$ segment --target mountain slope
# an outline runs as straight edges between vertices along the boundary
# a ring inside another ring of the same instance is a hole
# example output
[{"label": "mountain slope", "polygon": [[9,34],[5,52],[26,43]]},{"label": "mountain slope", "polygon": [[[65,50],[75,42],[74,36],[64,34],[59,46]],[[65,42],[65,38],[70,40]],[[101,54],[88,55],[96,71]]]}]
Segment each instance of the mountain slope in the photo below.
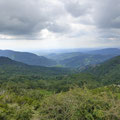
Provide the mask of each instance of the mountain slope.
[{"label": "mountain slope", "polygon": [[57,61],[57,64],[62,66],[76,68],[80,68],[84,67],[88,65],[95,65],[103,62],[112,58],[113,57],[120,55],[120,49],[114,48],[107,48],[109,49],[104,49],[91,51],[82,53],[83,52],[76,52],[68,53],[54,54],[50,54],[45,57],[48,57],[49,58]]},{"label": "mountain slope", "polygon": [[87,66],[88,65],[93,65],[98,64],[107,60],[113,57],[110,55],[94,55],[86,54],[82,54],[71,58],[60,61],[60,65],[61,64],[67,67],[72,67],[77,68],[75,67],[80,68]]},{"label": "mountain slope", "polygon": [[55,75],[66,74],[68,73],[68,69],[60,68],[50,67],[34,66],[29,65],[19,62],[12,60],[6,57],[0,57],[0,75],[5,75],[3,74],[8,75],[14,75],[12,74],[17,75],[27,75],[25,74],[32,75],[39,75],[43,76],[44,74],[44,76]]},{"label": "mountain slope", "polygon": [[95,75],[99,77],[100,81],[104,84],[120,84],[120,56],[116,56],[118,57],[115,57],[101,64],[94,67],[90,67],[84,71],[92,73]]},{"label": "mountain slope", "polygon": [[25,63],[31,65],[47,66],[52,66],[56,64],[56,62],[52,60],[46,58],[42,56],[37,56],[36,54],[25,52],[19,52],[8,50],[0,50],[0,56],[8,57],[13,60]]}]

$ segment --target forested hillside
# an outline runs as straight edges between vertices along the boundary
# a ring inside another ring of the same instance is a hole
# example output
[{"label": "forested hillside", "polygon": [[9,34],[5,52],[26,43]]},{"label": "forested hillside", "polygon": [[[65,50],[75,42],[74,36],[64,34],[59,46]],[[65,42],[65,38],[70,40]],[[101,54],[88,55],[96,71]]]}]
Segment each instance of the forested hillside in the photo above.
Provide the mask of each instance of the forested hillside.
[{"label": "forested hillside", "polygon": [[39,75],[43,76],[56,75],[66,74],[70,72],[71,71],[65,68],[49,67],[37,66],[29,65],[19,62],[12,60],[6,57],[0,57],[0,74],[2,75],[6,75],[4,76],[9,75]]},{"label": "forested hillside", "polygon": [[81,68],[85,67],[89,65],[95,65],[101,63],[114,57],[118,55],[120,55],[120,49],[110,48],[108,49],[97,50],[85,52],[78,52],[62,53],[55,53],[43,56],[39,56],[35,54],[27,52],[22,52],[7,50],[0,50],[0,56],[8,57],[9,58],[13,60],[21,62],[26,64],[33,65],[49,67],[56,66],[60,67],[77,68]]},{"label": "forested hillside", "polygon": [[0,56],[8,57],[9,58],[13,60],[25,63],[31,65],[46,66],[51,66],[56,65],[56,62],[52,60],[46,58],[42,56],[38,56],[35,54],[27,52],[22,52],[7,50],[0,50]]},{"label": "forested hillside", "polygon": [[120,70],[120,56],[114,58],[95,67],[91,67],[87,68],[84,72],[80,73],[72,73],[70,70],[62,68],[51,68],[27,65],[23,63],[17,62],[5,57],[0,57],[0,120],[120,120],[120,91],[119,82],[120,78],[119,74]]},{"label": "forested hillside", "polygon": [[109,48],[107,49],[103,49],[90,51],[84,52],[75,52],[65,53],[61,53],[57,54],[57,53],[47,55],[46,57],[49,57],[47,58],[52,59],[56,61],[59,66],[69,67],[74,68],[81,68],[85,67],[89,65],[95,65],[101,63],[114,57],[120,55],[120,49],[114,48]]},{"label": "forested hillside", "polygon": [[86,70],[85,68],[85,72],[88,72],[93,74],[99,77],[102,83],[103,82],[105,84],[114,84],[112,83],[117,84],[119,85],[120,83],[120,73],[119,75],[120,71],[120,56],[116,56],[118,57],[112,58],[112,59],[105,62],[99,65],[92,67],[92,66],[87,68]]},{"label": "forested hillside", "polygon": [[63,66],[75,68],[80,68],[85,67],[89,65],[95,65],[103,62],[104,61],[108,60],[109,59],[113,57],[109,55],[95,55],[83,54],[78,56],[77,56],[67,59],[60,61],[60,64],[64,65]]}]

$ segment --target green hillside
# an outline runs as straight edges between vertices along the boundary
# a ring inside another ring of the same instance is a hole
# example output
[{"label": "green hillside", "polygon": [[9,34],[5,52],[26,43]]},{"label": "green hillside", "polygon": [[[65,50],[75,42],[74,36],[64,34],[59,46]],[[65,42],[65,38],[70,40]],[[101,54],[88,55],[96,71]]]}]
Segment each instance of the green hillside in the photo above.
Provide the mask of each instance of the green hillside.
[{"label": "green hillside", "polygon": [[17,62],[5,57],[0,57],[0,120],[120,120],[120,89],[119,85],[120,75],[119,76],[120,68],[120,56],[114,58],[95,67],[90,67],[85,70],[84,73],[71,73],[71,71],[67,69],[59,68],[50,68],[46,67],[34,66],[27,65],[23,63]]},{"label": "green hillside", "polygon": [[60,61],[60,65],[61,64],[65,66],[68,67],[79,68],[77,67],[81,68],[89,65],[95,65],[103,62],[113,57],[109,55],[94,55],[86,54],[82,54],[78,56],[77,56],[67,59]]},{"label": "green hillside", "polygon": [[4,75],[40,75],[42,76],[55,75],[67,74],[69,71],[69,70],[64,68],[50,67],[34,66],[29,65],[19,62],[12,60],[6,57],[0,57],[0,74],[2,75],[6,74]]},{"label": "green hillside", "polygon": [[100,81],[104,83],[105,84],[114,84],[112,83],[116,84],[120,84],[120,56],[119,56],[112,58],[112,59],[105,62],[99,65],[92,67],[88,67],[85,71],[89,72],[99,77]]}]

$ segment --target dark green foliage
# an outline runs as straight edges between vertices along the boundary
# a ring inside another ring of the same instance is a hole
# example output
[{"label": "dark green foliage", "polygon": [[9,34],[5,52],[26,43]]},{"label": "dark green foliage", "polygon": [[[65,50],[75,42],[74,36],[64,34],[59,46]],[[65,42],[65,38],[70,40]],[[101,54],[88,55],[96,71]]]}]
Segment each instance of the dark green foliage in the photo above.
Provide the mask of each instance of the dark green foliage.
[{"label": "dark green foliage", "polygon": [[[120,68],[120,57],[117,57],[111,60],[106,62],[103,64],[96,67],[87,69],[86,71],[91,73],[80,73],[72,74],[68,69],[58,68],[52,68],[33,66],[28,65],[18,62],[12,60],[8,58],[2,57],[0,60],[0,120],[120,120],[120,89],[119,85],[120,81],[120,74],[119,76]],[[108,84],[109,86],[104,86]],[[109,84],[114,84],[110,85]]]},{"label": "dark green foliage", "polygon": [[112,59],[105,62],[101,64],[94,67],[89,67],[83,71],[87,72],[86,71],[91,73],[97,76],[101,82],[102,83],[106,85],[111,84],[118,84],[119,86],[120,82],[120,56],[116,56],[118,57],[112,58]]},{"label": "dark green foliage", "polygon": [[4,75],[13,75],[11,74],[18,75],[22,75],[20,74],[24,75],[28,74],[29,75],[40,75],[42,76],[45,75],[43,76],[47,75],[45,76],[52,75],[57,75],[66,74],[70,71],[69,70],[64,68],[50,67],[35,66],[31,66],[20,62],[17,62],[5,57],[0,57],[0,74],[2,75],[6,74]]}]

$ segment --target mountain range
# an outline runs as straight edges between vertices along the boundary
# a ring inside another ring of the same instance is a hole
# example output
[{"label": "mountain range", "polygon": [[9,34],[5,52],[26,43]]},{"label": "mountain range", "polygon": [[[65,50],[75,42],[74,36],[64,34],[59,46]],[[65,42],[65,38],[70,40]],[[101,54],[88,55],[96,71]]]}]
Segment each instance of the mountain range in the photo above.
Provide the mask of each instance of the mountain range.
[{"label": "mountain range", "polygon": [[57,75],[66,74],[71,71],[65,68],[49,67],[38,66],[30,65],[24,63],[18,62],[6,57],[0,57],[0,75],[5,75],[3,74],[7,75],[11,75],[9,76],[14,75],[38,75],[44,76]]},{"label": "mountain range", "polygon": [[0,56],[8,57],[9,58],[16,61],[24,63],[30,65],[42,66],[49,67],[57,66],[61,67],[76,68],[82,69],[83,68],[90,65],[96,65],[112,58],[116,56],[120,55],[120,49],[114,48],[106,48],[108,49],[104,49],[89,51],[80,52],[60,53],[52,53],[48,55],[43,56],[39,56],[35,54],[27,52],[21,52],[9,50],[0,50]]},{"label": "mountain range", "polygon": [[46,56],[47,58],[55,60],[57,63],[58,64],[65,67],[80,68],[90,65],[95,65],[101,63],[114,57],[120,55],[120,49],[114,48],[108,48],[106,49],[96,50],[84,52],[78,52],[66,53],[54,54],[50,54]]},{"label": "mountain range", "polygon": [[99,55],[97,54],[102,55],[111,55],[115,56],[120,55],[120,49],[116,48],[108,48],[104,49],[96,50],[86,52],[86,53],[91,54],[97,55],[95,54]]},{"label": "mountain range", "polygon": [[9,50],[0,50],[0,56],[8,57],[9,58],[13,60],[25,63],[31,65],[46,66],[52,66],[56,64],[56,62],[50,59],[45,58],[47,57],[39,56],[37,55],[32,53],[26,52],[21,52]]},{"label": "mountain range", "polygon": [[[77,76],[75,75],[69,76],[67,75],[76,72],[74,71],[69,70],[71,69],[64,68],[52,67],[48,67],[38,66],[30,65],[16,61],[13,60],[7,57],[0,57],[0,75],[3,76],[20,75],[34,75],[43,76],[47,76],[62,75],[66,75],[69,77],[63,77],[62,80],[76,79],[76,81],[79,81],[80,79],[80,85],[82,77],[84,81],[86,81],[85,79],[87,75],[88,73],[93,75],[93,79],[92,76],[87,78],[87,80],[91,79],[92,78],[89,83],[93,80],[96,85],[95,81],[103,84],[103,85],[116,84],[120,84],[120,56],[116,56],[118,57],[114,57],[109,60],[106,61],[96,65],[86,66],[81,73]],[[82,55],[83,60],[84,62],[84,58]],[[77,71],[78,74],[80,72],[78,71]],[[84,73],[86,74],[81,74]],[[79,76],[79,80],[78,77]],[[85,77],[83,77],[84,75]],[[96,59],[97,61],[97,58]]]}]

